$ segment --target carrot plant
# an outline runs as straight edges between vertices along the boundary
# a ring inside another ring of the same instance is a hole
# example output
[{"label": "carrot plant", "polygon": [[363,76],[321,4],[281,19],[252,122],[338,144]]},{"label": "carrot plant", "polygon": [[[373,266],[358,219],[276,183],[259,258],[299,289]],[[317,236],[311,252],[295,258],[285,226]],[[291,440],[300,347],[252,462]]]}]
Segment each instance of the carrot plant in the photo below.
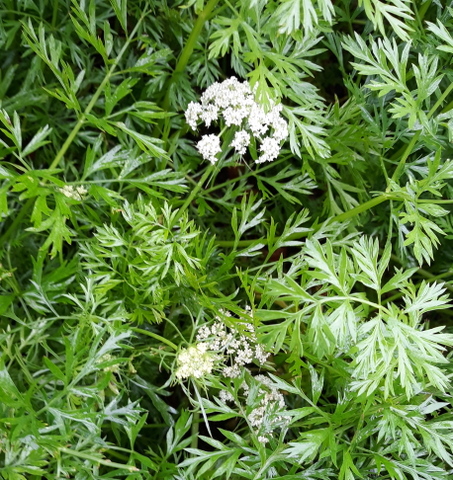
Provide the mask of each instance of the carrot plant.
[{"label": "carrot plant", "polygon": [[0,477],[6,480],[77,479],[178,480],[353,479],[414,480],[448,479],[453,475],[452,358],[453,334],[451,325],[453,162],[452,6],[429,0],[229,0],[0,0]]}]

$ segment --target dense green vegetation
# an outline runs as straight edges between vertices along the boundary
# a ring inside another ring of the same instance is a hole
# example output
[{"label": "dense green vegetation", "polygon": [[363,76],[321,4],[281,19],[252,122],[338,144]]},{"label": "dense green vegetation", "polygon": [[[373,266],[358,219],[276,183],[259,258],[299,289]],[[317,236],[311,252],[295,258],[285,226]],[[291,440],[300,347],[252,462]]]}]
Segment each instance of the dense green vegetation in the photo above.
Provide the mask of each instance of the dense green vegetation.
[{"label": "dense green vegetation", "polygon": [[452,356],[453,337],[449,294],[453,289],[452,153],[453,125],[453,7],[442,2],[406,0],[186,0],[0,0],[0,477],[6,480],[66,479],[188,480],[335,479],[427,480],[453,477]]}]

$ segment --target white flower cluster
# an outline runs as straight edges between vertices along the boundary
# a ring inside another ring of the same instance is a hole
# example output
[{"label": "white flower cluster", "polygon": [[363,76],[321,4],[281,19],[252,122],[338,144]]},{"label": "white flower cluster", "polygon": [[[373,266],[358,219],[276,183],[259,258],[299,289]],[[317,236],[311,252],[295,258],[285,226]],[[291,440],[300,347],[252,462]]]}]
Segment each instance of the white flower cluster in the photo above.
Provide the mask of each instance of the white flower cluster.
[{"label": "white flower cluster", "polygon": [[70,185],[66,185],[62,188],[57,189],[64,195],[69,198],[71,198],[80,202],[83,198],[88,192],[83,186],[79,186],[74,188],[74,186]]},{"label": "white flower cluster", "polygon": [[[117,358],[110,354],[105,354],[99,359],[98,363],[110,362],[111,361]],[[115,365],[111,365],[104,368],[103,369],[104,372],[109,372],[118,373],[119,371],[119,364],[113,364]]]},{"label": "white flower cluster", "polygon": [[[190,377],[199,378],[211,373],[216,365],[222,365],[222,374],[227,377],[234,378],[240,376],[245,365],[257,361],[261,366],[265,363],[269,355],[257,341],[253,325],[242,322],[238,323],[247,331],[247,335],[232,328],[227,328],[218,316],[217,321],[211,326],[204,326],[199,329],[196,338],[196,344],[180,351],[176,359],[178,367],[175,374],[178,379],[185,379]],[[229,312],[223,311],[224,316],[232,316]],[[250,311],[249,307],[246,312]]]},{"label": "white flower cluster", "polygon": [[285,418],[280,414],[286,407],[283,395],[279,392],[268,377],[264,375],[257,375],[253,379],[261,383],[258,393],[261,398],[259,406],[252,411],[248,417],[248,421],[251,426],[257,429],[258,435],[258,440],[262,443],[267,443],[273,430],[278,427],[283,426],[286,422]]},{"label": "white flower cluster", "polygon": [[[240,155],[244,155],[251,141],[252,136],[260,142],[260,149],[261,154],[255,163],[261,163],[275,160],[280,152],[280,144],[288,135],[288,124],[280,115],[282,108],[281,104],[274,106],[269,112],[265,112],[262,106],[255,101],[253,93],[247,82],[240,83],[234,76],[220,83],[216,82],[206,89],[201,98],[200,103],[190,102],[185,113],[186,121],[191,128],[195,130],[199,121],[204,123],[209,128],[213,122],[223,119],[227,128],[233,126],[238,128],[230,145]],[[218,160],[217,155],[221,150],[219,136],[212,134],[203,136],[197,145],[197,149],[205,160],[209,160],[213,164]]]},{"label": "white flower cluster", "polygon": [[235,378],[240,376],[245,365],[257,361],[260,365],[264,365],[269,355],[257,341],[253,325],[244,323],[241,324],[249,334],[245,335],[236,330],[227,327],[218,317],[217,322],[210,327],[206,326],[201,327],[197,335],[197,341],[207,346],[207,350],[223,354],[226,360],[230,360],[231,365],[224,367],[222,372],[225,377]]},{"label": "white flower cluster", "polygon": [[[256,396],[256,390],[252,391],[247,383],[244,381],[240,387],[246,397],[245,405],[252,405],[252,410],[247,419],[250,426],[254,429],[259,441],[264,444],[268,442],[274,430],[287,424],[287,419],[281,413],[285,410],[286,406],[283,395],[277,389],[269,378],[265,375],[257,375],[254,377],[249,377],[254,381],[259,383],[258,392]],[[233,395],[227,391],[223,390],[219,392],[219,399],[224,403],[231,403],[235,401]],[[259,405],[254,405],[256,397],[259,399]]]},{"label": "white flower cluster", "polygon": [[191,377],[200,378],[212,372],[216,358],[216,356],[207,351],[207,345],[199,342],[197,345],[191,346],[186,349],[182,349],[177,356],[177,361],[178,367],[175,374],[178,379],[185,379]]}]

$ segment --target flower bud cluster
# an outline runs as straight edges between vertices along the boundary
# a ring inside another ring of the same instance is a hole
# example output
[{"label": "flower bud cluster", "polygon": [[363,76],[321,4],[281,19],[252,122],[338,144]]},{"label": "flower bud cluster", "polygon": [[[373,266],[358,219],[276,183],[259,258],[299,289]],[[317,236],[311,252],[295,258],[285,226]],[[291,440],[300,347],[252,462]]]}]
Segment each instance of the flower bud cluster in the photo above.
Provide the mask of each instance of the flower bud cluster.
[{"label": "flower bud cluster", "polygon": [[177,357],[177,361],[178,367],[175,374],[178,379],[185,379],[191,377],[200,378],[212,372],[216,358],[212,353],[207,351],[207,345],[200,343],[181,350]]},{"label": "flower bud cluster", "polygon": [[256,336],[253,325],[246,323],[239,324],[247,331],[248,336],[232,328],[228,328],[218,317],[217,320],[211,327],[207,326],[201,327],[197,335],[197,341],[202,342],[207,346],[208,350],[222,354],[225,362],[229,360],[230,365],[224,366],[222,373],[224,377],[235,378],[241,375],[244,366],[256,360],[261,366],[266,362],[269,355],[258,342]]},{"label": "flower bud cluster", "polygon": [[[281,413],[285,410],[286,406],[283,395],[278,390],[267,376],[259,374],[253,377],[249,377],[249,381],[259,382],[258,393],[256,396],[256,390],[252,390],[246,382],[242,382],[241,389],[246,398],[245,404],[253,407],[252,411],[248,415],[247,420],[249,424],[254,430],[260,443],[266,444],[271,437],[274,430],[287,425],[287,420]],[[233,403],[235,400],[232,394],[227,391],[223,390],[219,392],[219,399],[224,403]],[[259,403],[255,404],[257,398]]]},{"label": "flower bud cluster", "polygon": [[[180,351],[176,359],[178,367],[175,374],[178,379],[185,379],[191,377],[199,379],[212,372],[217,365],[219,365],[223,376],[231,378],[239,377],[246,365],[255,361],[262,365],[266,362],[269,355],[258,342],[256,336],[253,325],[246,323],[239,323],[244,329],[244,334],[233,328],[226,327],[222,320],[218,316],[216,322],[210,326],[202,326],[199,330],[196,337],[196,344]],[[230,312],[222,312],[226,316],[230,316]]]},{"label": "flower bud cluster", "polygon": [[[281,104],[274,106],[269,112],[265,112],[262,106],[255,101],[253,93],[247,82],[240,83],[234,76],[220,83],[216,82],[206,89],[201,98],[200,103],[190,102],[185,113],[186,121],[194,131],[200,121],[209,128],[213,122],[222,120],[226,127],[237,127],[233,140],[229,146],[235,149],[237,154],[244,155],[253,137],[260,143],[260,155],[255,163],[261,163],[275,160],[280,152],[281,143],[288,135],[288,124],[280,115],[282,108]],[[204,159],[214,164],[218,161],[217,155],[220,151],[220,137],[213,134],[203,136],[196,147]]]},{"label": "flower bud cluster", "polygon": [[79,186],[74,188],[74,186],[70,185],[66,185],[62,188],[57,189],[64,195],[69,198],[79,201],[81,201],[83,198],[88,192],[83,186]]},{"label": "flower bud cluster", "polygon": [[286,422],[285,418],[280,414],[286,407],[283,395],[279,392],[268,377],[264,375],[257,375],[253,379],[261,383],[258,392],[261,399],[258,407],[253,409],[248,418],[249,424],[257,430],[258,440],[262,443],[267,443],[269,440],[273,431],[277,428],[283,426]]}]

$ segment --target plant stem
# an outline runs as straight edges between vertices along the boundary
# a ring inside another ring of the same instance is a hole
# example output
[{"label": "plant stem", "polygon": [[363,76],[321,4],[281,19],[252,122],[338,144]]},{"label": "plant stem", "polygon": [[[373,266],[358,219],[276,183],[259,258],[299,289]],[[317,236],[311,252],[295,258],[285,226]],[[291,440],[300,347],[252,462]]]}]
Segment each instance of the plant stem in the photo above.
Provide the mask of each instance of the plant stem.
[{"label": "plant stem", "polygon": [[[406,161],[409,156],[412,152],[414,147],[420,136],[422,130],[418,130],[412,138],[410,142],[407,146],[399,162],[397,167],[392,176],[392,181],[397,182],[403,172]],[[390,188],[390,184],[389,186],[388,188]]]},{"label": "plant stem", "polygon": [[[193,52],[198,38],[207,19],[208,19],[219,0],[209,0],[204,9],[199,15],[178,60],[175,68],[166,86],[166,93],[163,101],[161,107],[163,111],[167,112],[170,106],[171,93],[172,87],[178,77],[185,69]],[[170,133],[170,118],[166,117],[163,121],[165,123],[157,123],[153,131],[152,137],[158,137],[161,133],[161,140],[166,142]]]},{"label": "plant stem", "polygon": [[[422,131],[420,129],[413,137],[411,141],[407,146],[391,179],[396,182],[398,181],[403,172],[406,161],[413,149],[420,136]],[[430,110],[427,115],[427,119],[430,119],[434,114],[438,108],[443,102],[453,89],[453,84],[450,84]]]},{"label": "plant stem", "polygon": [[142,329],[134,327],[132,327],[131,330],[137,333],[138,333],[149,336],[169,346],[176,351],[178,351],[178,346],[169,340],[159,335],[154,333],[147,330]]},{"label": "plant stem", "polygon": [[80,129],[86,120],[86,116],[90,113],[111,77],[117,67],[120,60],[129,46],[146,14],[145,12],[139,20],[125,43],[120,51],[113,64],[94,94],[88,105],[61,148],[58,152],[49,168],[54,170],[58,166],[64,155],[74,140]]},{"label": "plant stem", "polygon": [[[396,196],[385,193],[372,199],[348,211],[334,217],[329,220],[329,223],[342,222],[347,220],[388,200],[396,198],[394,197]],[[236,243],[232,240],[218,241],[215,242],[217,246],[224,247],[237,247],[244,248],[249,246],[256,242],[262,243],[264,245],[268,244],[268,239],[254,239],[250,240],[242,240]],[[300,232],[289,237],[290,240],[297,240],[306,237],[310,232]],[[275,237],[274,241],[277,240],[281,237]]]},{"label": "plant stem", "polygon": [[113,468],[117,468],[127,470],[131,472],[136,472],[141,470],[136,467],[132,465],[121,464],[100,458],[100,457],[83,452],[66,448],[62,446],[59,451],[68,455],[76,456],[77,457],[88,460],[96,464],[100,464],[109,467]]},{"label": "plant stem", "polygon": [[0,238],[0,245],[3,245],[10,237],[20,224],[28,210],[30,209],[34,202],[34,197],[29,198],[20,211],[17,215],[12,223],[5,233]]},{"label": "plant stem", "polygon": [[188,39],[182,51],[176,66],[166,87],[167,91],[162,106],[163,110],[167,112],[170,102],[171,86],[176,80],[178,76],[184,71],[196,45],[197,40],[206,21],[209,17],[219,0],[210,0],[206,5],[203,11],[199,15],[196,21]]},{"label": "plant stem", "polygon": [[329,223],[342,222],[351,218],[372,208],[388,200],[396,198],[394,197],[396,196],[385,193],[379,196],[372,199],[348,211],[336,216],[331,219]]},{"label": "plant stem", "polygon": [[174,219],[174,224],[180,218],[182,214],[189,206],[209,176],[213,171],[216,165],[210,165],[206,170],[201,178],[197,184],[194,188],[189,196],[184,203],[179,209]]},{"label": "plant stem", "polygon": [[199,426],[200,419],[200,415],[198,411],[197,410],[194,414],[192,422],[191,433],[192,439],[191,444],[191,448],[197,448],[198,446]]},{"label": "plant stem", "polygon": [[[91,100],[66,140],[56,155],[49,168],[51,170],[56,169],[70,146],[74,140],[85,121],[87,116],[95,105],[98,99],[115,70],[120,60],[121,59],[136,33],[147,12],[145,12],[138,21],[131,34],[120,51],[113,64],[100,85],[94,94]],[[34,196],[25,203],[13,222],[5,233],[0,239],[0,245],[7,241],[17,228],[30,208],[31,208],[34,202]]]}]

